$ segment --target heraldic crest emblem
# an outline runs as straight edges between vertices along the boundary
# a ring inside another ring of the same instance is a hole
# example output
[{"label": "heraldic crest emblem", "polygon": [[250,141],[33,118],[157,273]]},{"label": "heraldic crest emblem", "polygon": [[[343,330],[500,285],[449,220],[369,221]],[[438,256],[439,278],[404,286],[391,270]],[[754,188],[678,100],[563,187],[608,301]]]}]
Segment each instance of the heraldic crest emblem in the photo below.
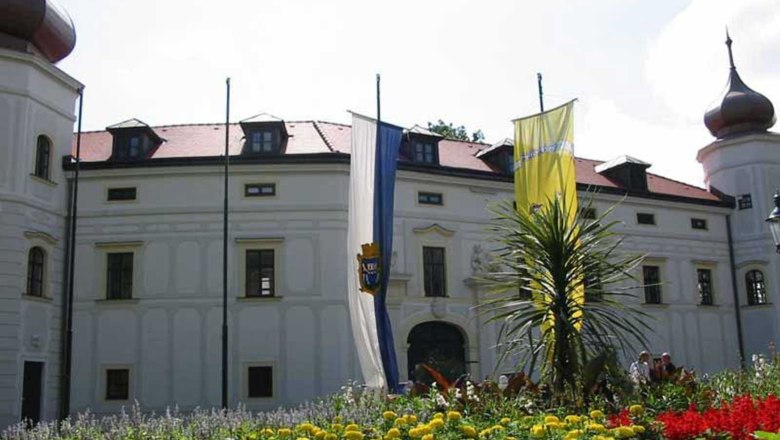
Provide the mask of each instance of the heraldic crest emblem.
[{"label": "heraldic crest emblem", "polygon": [[376,294],[380,287],[381,259],[380,252],[380,248],[378,243],[373,242],[368,244],[361,244],[362,254],[357,254],[359,275],[360,291],[371,294]]}]

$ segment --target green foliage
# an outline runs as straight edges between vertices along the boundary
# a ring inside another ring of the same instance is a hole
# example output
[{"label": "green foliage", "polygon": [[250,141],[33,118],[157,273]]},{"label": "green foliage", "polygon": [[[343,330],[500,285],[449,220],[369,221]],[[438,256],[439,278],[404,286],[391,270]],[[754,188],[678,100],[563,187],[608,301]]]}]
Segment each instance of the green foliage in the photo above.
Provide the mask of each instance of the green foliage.
[{"label": "green foliage", "polygon": [[[617,252],[623,239],[611,231],[616,223],[605,218],[613,211],[608,210],[595,220],[582,219],[576,209],[571,216],[569,204],[559,196],[534,213],[518,212],[509,201],[492,208],[495,218],[489,230],[498,247],[494,257],[494,267],[500,268],[486,274],[481,281],[495,296],[481,306],[491,320],[500,323],[499,343],[504,358],[513,354],[521,359],[521,368],[534,369],[538,362],[542,382],[552,389],[552,402],[574,404],[587,400],[595,381],[604,369],[606,362],[599,362],[586,369],[591,359],[618,351],[626,352],[637,343],[645,343],[644,332],[651,328],[644,322],[649,316],[625,303],[624,299],[634,296],[629,289],[637,285],[633,273],[642,260],[642,256],[626,256]],[[583,280],[589,280],[589,296],[596,299],[583,302],[582,288]],[[517,294],[523,289],[531,294],[526,299]]]},{"label": "green foliage", "polygon": [[473,132],[469,138],[468,130],[462,125],[456,127],[451,123],[445,123],[443,120],[439,119],[437,123],[428,122],[428,129],[433,132],[440,134],[446,138],[465,141],[478,142],[483,141],[485,137],[481,130],[477,130]]}]

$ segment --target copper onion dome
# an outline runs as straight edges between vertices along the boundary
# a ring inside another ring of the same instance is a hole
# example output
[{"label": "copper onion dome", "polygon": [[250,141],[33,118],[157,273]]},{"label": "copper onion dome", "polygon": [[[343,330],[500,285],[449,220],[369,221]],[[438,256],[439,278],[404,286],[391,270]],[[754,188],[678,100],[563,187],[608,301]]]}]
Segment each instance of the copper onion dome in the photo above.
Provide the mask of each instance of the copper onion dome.
[{"label": "copper onion dome", "polygon": [[728,48],[730,65],[729,87],[725,95],[717,106],[706,112],[704,119],[704,123],[713,136],[719,139],[752,132],[764,132],[774,125],[776,119],[773,105],[769,99],[748,87],[742,80],[736,70],[731,49],[732,41],[727,33],[726,44]]},{"label": "copper onion dome", "polygon": [[[4,48],[24,52],[37,52],[49,61],[54,63],[63,59],[74,49],[76,40],[75,28],[71,19],[65,10],[55,4],[53,0],[0,0],[0,48]],[[29,45],[34,46],[35,50],[30,50]]]}]

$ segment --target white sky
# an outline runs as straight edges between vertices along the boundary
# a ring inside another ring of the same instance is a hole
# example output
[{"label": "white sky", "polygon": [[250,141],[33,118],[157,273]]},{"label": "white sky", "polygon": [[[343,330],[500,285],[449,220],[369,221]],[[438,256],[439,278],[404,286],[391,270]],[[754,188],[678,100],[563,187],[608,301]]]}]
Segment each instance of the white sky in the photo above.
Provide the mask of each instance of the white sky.
[{"label": "white sky", "polygon": [[701,186],[702,174],[695,152],[713,139],[702,124],[703,113],[722,93],[729,73],[724,31],[727,24],[734,41],[735,62],[744,81],[780,105],[780,0],[550,0],[546,1],[490,0],[474,1],[270,0],[59,0],[74,20],[78,36],[76,50],[59,66],[85,84],[84,129],[99,129],[134,116],[152,125],[224,121],[224,79],[232,76],[232,118],[233,122],[264,111],[288,120],[313,119],[348,123],[347,109],[375,115],[374,73],[382,74],[382,119],[407,127],[441,119],[484,132],[489,143],[512,135],[511,119],[538,111],[536,72],[543,73],[547,109],[577,97],[575,142],[577,156],[606,160],[625,153],[654,164],[650,171]]}]

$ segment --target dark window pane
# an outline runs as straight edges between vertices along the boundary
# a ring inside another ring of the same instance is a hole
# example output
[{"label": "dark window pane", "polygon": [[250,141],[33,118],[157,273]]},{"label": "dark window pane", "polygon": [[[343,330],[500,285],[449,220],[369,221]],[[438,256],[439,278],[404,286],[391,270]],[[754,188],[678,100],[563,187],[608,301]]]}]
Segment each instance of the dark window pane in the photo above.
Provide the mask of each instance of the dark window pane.
[{"label": "dark window pane", "polygon": [[691,221],[691,226],[693,229],[706,230],[707,228],[707,221],[704,219],[696,218],[692,218]]},{"label": "dark window pane", "polygon": [[643,266],[643,278],[645,297],[645,302],[649,304],[662,304],[660,280],[660,270],[658,266]]},{"label": "dark window pane", "polygon": [[424,285],[425,296],[432,297],[441,297],[446,296],[446,279],[445,256],[445,249],[440,247],[423,247]]},{"label": "dark window pane", "polygon": [[45,251],[39,247],[34,247],[29,251],[28,260],[27,287],[27,294],[33,296],[42,297],[44,292],[43,285],[44,287]]},{"label": "dark window pane", "polygon": [[700,304],[705,305],[712,305],[714,301],[713,299],[712,286],[712,275],[710,269],[697,269],[697,285],[700,302]]},{"label": "dark window pane", "polygon": [[751,194],[744,194],[738,197],[738,206],[739,210],[750,209],[752,208],[752,199]]},{"label": "dark window pane", "polygon": [[50,160],[51,146],[50,141],[44,136],[38,136],[37,140],[36,157],[34,175],[47,180],[49,177]]},{"label": "dark window pane", "polygon": [[245,296],[272,296],[275,294],[274,290],[275,286],[274,273],[274,250],[264,249],[266,250],[246,250],[246,265],[245,269],[246,277]]},{"label": "dark window pane", "polygon": [[746,288],[748,296],[748,305],[760,305],[768,303],[766,288],[763,273],[758,270],[752,270],[747,272],[745,277],[746,283]]},{"label": "dark window pane", "polygon": [[253,153],[277,153],[280,149],[280,138],[276,130],[270,129],[257,129],[252,131],[248,137],[248,150]]},{"label": "dark window pane", "polygon": [[637,223],[639,224],[650,225],[655,225],[655,218],[654,214],[646,213],[637,213]]},{"label": "dark window pane", "polygon": [[108,369],[106,372],[106,389],[105,400],[129,400],[129,369]]},{"label": "dark window pane", "polygon": [[254,366],[249,368],[247,373],[248,385],[247,396],[250,398],[268,398],[273,397],[273,371],[271,366]]},{"label": "dark window pane", "polygon": [[133,252],[124,252],[122,253],[109,253],[107,256],[107,299],[132,299],[133,258]]},{"label": "dark window pane", "polygon": [[418,192],[418,203],[422,204],[437,205],[443,205],[443,197],[440,193]]},{"label": "dark window pane", "polygon": [[108,188],[107,199],[110,201],[121,201],[134,200],[136,199],[137,191],[135,187],[128,187],[124,188]]}]

